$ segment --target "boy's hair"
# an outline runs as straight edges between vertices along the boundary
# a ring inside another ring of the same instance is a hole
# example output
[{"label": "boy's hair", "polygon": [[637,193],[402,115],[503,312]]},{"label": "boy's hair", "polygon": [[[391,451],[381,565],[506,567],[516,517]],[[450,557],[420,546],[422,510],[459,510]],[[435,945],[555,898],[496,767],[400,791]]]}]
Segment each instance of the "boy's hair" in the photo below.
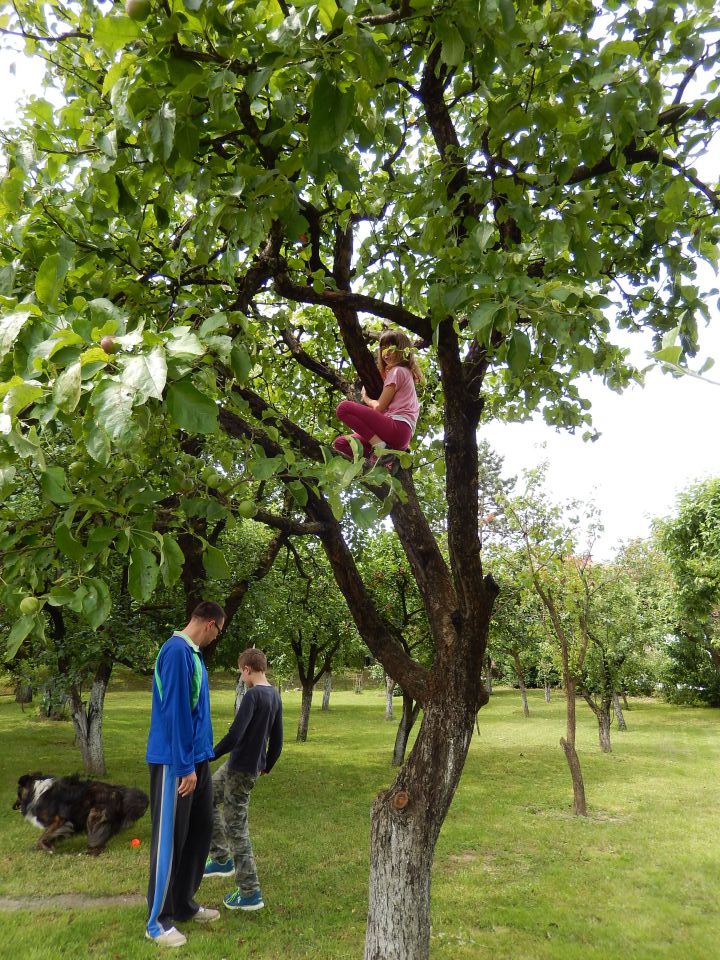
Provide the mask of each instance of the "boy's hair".
[{"label": "boy's hair", "polygon": [[213,601],[203,601],[196,606],[192,612],[191,618],[208,621],[213,620],[218,624],[221,622],[224,623],[226,616],[224,609],[217,603]]},{"label": "boy's hair", "polygon": [[381,375],[385,375],[388,366],[384,353],[391,351],[399,357],[395,365],[403,366],[409,369],[416,383],[421,382],[423,378],[422,373],[417,362],[410,339],[405,333],[399,330],[387,330],[380,336],[378,352],[378,365]]},{"label": "boy's hair", "polygon": [[260,672],[265,673],[268,667],[266,655],[260,650],[256,648],[248,648],[239,655],[238,662],[238,667],[241,671],[246,665],[254,672]]}]

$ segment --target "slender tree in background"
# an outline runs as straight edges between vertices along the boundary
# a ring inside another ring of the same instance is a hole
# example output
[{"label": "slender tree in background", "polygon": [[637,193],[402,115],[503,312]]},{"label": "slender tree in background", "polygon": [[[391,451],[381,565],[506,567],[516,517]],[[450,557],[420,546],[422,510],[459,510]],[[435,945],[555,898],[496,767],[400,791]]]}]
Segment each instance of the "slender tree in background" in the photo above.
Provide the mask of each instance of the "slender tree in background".
[{"label": "slender tree in background", "polygon": [[[695,278],[698,258],[715,259],[719,198],[693,165],[717,126],[718,101],[709,87],[718,56],[715,14],[708,0],[677,8],[631,4],[604,10],[582,0],[559,5],[499,0],[398,0],[383,6],[361,0],[152,3],[146,21],[131,20],[111,4],[28,1],[3,11],[1,29],[47,60],[49,82],[65,103],[34,97],[13,134],[4,133],[5,174],[0,191],[1,495],[12,491],[19,459],[34,472],[54,539],[48,558],[58,569],[53,588],[28,596],[32,526],[5,524],[0,545],[13,566],[1,600],[14,620],[10,653],[44,624],[43,605],[77,594],[87,577],[104,580],[104,561],[86,547],[102,527],[107,550],[127,556],[137,596],[151,596],[159,571],[178,564],[177,544],[196,506],[181,494],[169,505],[162,535],[152,525],[185,442],[198,436],[221,443],[267,492],[263,521],[279,528],[278,488],[285,488],[296,507],[293,523],[319,538],[361,636],[384,669],[424,708],[421,729],[407,761],[374,805],[366,960],[428,957],[430,876],[435,844],[460,777],[484,691],[479,677],[496,588],[481,564],[477,431],[482,414],[521,418],[538,409],[549,423],[583,428],[591,425],[577,377],[594,372],[617,390],[640,376],[611,333],[611,295],[619,324],[657,348],[679,329],[681,361],[696,349],[698,320],[707,314]],[[362,475],[363,466],[330,455],[334,404],[362,382],[371,398],[382,388],[369,335],[388,322],[412,334],[427,373],[418,443],[396,478]],[[433,670],[410,657],[373,601],[354,558],[351,522],[369,528],[379,516],[389,516],[423,600],[434,650]],[[444,553],[416,492],[429,469],[445,477]],[[158,465],[119,498],[108,496],[107,477],[121,458]],[[48,443],[58,436],[85,471],[82,494],[64,467],[48,458]],[[77,552],[68,564],[62,544]]]},{"label": "slender tree in background", "polygon": [[715,478],[692,486],[679,497],[677,516],[657,523],[655,529],[657,541],[666,557],[674,579],[675,608],[672,629],[673,639],[668,648],[667,692],[672,699],[701,699],[714,705],[720,704],[720,479]]}]

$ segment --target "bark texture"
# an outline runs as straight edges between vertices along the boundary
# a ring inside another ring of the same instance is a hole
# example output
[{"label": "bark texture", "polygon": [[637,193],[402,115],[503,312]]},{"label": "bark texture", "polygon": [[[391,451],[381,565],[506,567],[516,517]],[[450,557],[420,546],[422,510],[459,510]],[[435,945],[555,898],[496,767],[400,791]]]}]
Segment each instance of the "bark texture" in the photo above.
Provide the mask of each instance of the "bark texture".
[{"label": "bark texture", "polygon": [[72,716],[77,742],[82,755],[84,768],[87,773],[97,776],[105,776],[106,770],[102,732],[104,701],[113,665],[112,660],[104,660],[99,663],[95,671],[90,690],[90,694],[87,702],[83,701],[80,689],[76,684],[71,684],[70,693]]},{"label": "bark texture", "polygon": [[475,715],[460,696],[456,701],[428,704],[419,734],[409,758],[391,788],[378,796],[373,805],[371,835],[371,862],[365,960],[426,960],[429,956],[429,933],[431,870],[437,838],[459,781],[472,735]]},{"label": "bark texture", "polygon": [[404,761],[409,737],[420,710],[420,702],[415,702],[407,694],[403,693],[402,700],[402,712],[396,735],[392,759],[392,765],[397,767],[401,766]]},{"label": "bark texture", "polygon": [[618,724],[618,730],[623,732],[627,731],[627,724],[625,720],[623,711],[618,693],[614,691],[613,694],[613,707]]},{"label": "bark texture", "polygon": [[332,673],[328,671],[324,674],[323,688],[322,711],[329,711],[330,707],[330,700],[332,689]]},{"label": "bark texture", "polygon": [[385,720],[390,722],[393,718],[393,694],[395,686],[395,680],[386,674],[385,677],[385,691],[386,695],[385,704]]}]

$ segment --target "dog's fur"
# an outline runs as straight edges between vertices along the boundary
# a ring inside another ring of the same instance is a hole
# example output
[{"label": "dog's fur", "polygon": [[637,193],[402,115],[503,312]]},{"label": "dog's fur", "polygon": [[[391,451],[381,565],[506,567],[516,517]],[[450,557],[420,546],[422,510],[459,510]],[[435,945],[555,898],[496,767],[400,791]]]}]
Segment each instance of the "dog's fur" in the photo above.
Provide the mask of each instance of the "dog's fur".
[{"label": "dog's fur", "polygon": [[149,804],[148,796],[137,788],[108,784],[101,781],[82,779],[77,775],[59,778],[36,772],[19,777],[17,799],[13,805],[25,818],[44,831],[36,846],[52,854],[54,845],[59,839],[81,832],[88,832],[88,853],[95,855],[100,854],[111,837],[143,816]]}]

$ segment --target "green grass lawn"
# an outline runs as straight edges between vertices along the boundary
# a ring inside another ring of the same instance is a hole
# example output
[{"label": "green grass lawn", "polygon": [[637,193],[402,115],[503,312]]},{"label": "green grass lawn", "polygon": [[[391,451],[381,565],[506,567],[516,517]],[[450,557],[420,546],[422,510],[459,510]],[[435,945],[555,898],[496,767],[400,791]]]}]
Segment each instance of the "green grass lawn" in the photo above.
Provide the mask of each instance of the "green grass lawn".
[{"label": "green grass lawn", "polygon": [[[614,734],[612,755],[599,754],[594,717],[581,705],[578,744],[591,811],[587,820],[570,815],[571,787],[559,740],[565,729],[561,695],[546,706],[540,692],[531,695],[531,719],[524,719],[516,691],[499,690],[482,711],[463,779],[438,844],[433,880],[432,955],[435,960],[615,960],[710,960],[720,954],[720,923],[717,906],[720,881],[718,712],[639,700],[627,714],[629,732]],[[184,957],[271,960],[336,960],[361,957],[365,924],[370,804],[376,792],[393,779],[389,761],[396,725],[384,721],[384,694],[369,688],[362,695],[335,693],[330,713],[314,710],[307,744],[293,742],[300,694],[284,693],[287,743],[273,775],[259,780],[251,804],[251,829],[267,909],[251,915],[226,913],[212,926],[191,925]],[[141,902],[87,907],[53,897],[72,894],[96,897],[145,894],[150,818],[113,840],[101,858],[86,857],[82,837],[61,843],[54,857],[34,850],[38,832],[11,809],[18,775],[34,770],[65,775],[79,768],[70,724],[34,720],[8,697],[0,697],[0,738],[3,754],[0,788],[0,957],[34,960],[77,956],[126,960],[155,956],[159,949],[143,939],[145,909]],[[108,696],[104,729],[109,779],[146,787],[144,753],[150,694],[116,687]],[[216,733],[223,733],[231,718],[233,691],[224,684],[212,694]],[[230,883],[219,878],[202,884],[199,901],[217,907]],[[42,909],[8,909],[10,900],[49,897]],[[129,847],[133,835],[143,840],[139,848]]]}]

